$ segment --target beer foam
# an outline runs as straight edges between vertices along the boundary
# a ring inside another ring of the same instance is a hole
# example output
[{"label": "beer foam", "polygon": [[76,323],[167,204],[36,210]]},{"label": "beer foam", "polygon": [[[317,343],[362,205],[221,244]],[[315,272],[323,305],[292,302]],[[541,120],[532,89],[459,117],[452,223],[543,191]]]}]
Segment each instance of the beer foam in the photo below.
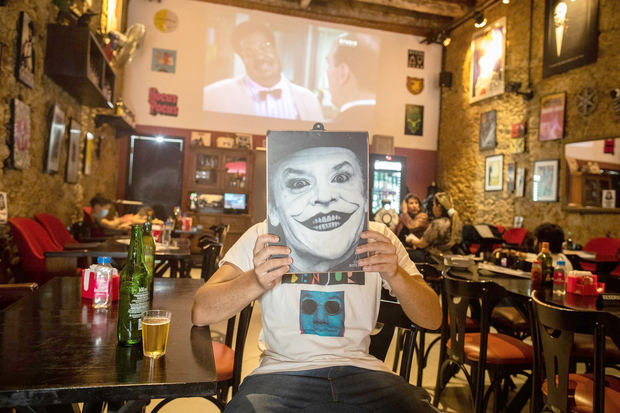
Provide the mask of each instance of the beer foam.
[{"label": "beer foam", "polygon": [[143,319],[142,324],[153,325],[161,325],[166,324],[170,322],[170,319],[163,317],[151,317]]}]

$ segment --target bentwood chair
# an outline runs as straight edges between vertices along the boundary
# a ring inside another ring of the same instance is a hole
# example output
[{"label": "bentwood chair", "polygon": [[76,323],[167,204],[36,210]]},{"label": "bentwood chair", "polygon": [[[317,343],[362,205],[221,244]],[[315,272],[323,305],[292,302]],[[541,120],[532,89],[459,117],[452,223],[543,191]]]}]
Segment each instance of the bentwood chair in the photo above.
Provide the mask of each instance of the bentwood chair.
[{"label": "bentwood chair", "polygon": [[[467,281],[444,276],[442,283],[442,298],[444,317],[437,378],[433,405],[438,406],[441,395],[455,368],[463,372],[468,382],[472,396],[474,411],[480,413],[484,411],[492,392],[495,392],[495,410],[506,405],[507,386],[511,383],[510,376],[516,374],[523,374],[529,377],[525,370],[532,370],[533,352],[531,346],[513,337],[498,333],[489,332],[491,310],[507,293],[501,286],[489,281]],[[479,305],[480,317],[480,327],[478,332],[466,332],[467,312],[472,303]],[[491,380],[491,387],[485,392],[484,383],[487,370]],[[466,366],[471,366],[468,372]]]},{"label": "bentwood chair", "polygon": [[[223,343],[214,339],[213,338],[212,345],[213,356],[215,360],[216,373],[217,377],[217,386],[215,396],[203,397],[212,402],[223,412],[227,403],[229,391],[234,396],[238,390],[241,380],[242,364],[245,345],[254,303],[253,301],[239,313],[238,322],[236,323],[236,316],[231,317],[227,322],[226,334]],[[190,340],[197,338],[197,335],[206,334],[205,329],[192,328],[190,335]],[[174,399],[173,398],[163,400],[155,406],[151,413],[157,413],[161,408]],[[204,357],[210,358],[207,350],[204,354],[193,354],[199,361]]]},{"label": "bentwood chair", "polygon": [[[534,379],[531,412],[539,412],[542,405],[544,411],[577,412],[611,413],[620,411],[620,378],[605,375],[605,353],[606,331],[611,328],[617,328],[609,315],[603,312],[574,310],[550,304],[543,301],[543,291],[534,291],[532,295],[536,325],[533,340],[535,346],[534,359]],[[588,334],[594,337],[593,374],[576,374],[570,372],[572,359],[571,353],[577,333]],[[540,388],[546,399],[543,404]]]},{"label": "bentwood chair", "polygon": [[201,246],[202,253],[202,257],[201,278],[206,281],[208,281],[217,269],[222,247],[222,243],[212,243]]}]

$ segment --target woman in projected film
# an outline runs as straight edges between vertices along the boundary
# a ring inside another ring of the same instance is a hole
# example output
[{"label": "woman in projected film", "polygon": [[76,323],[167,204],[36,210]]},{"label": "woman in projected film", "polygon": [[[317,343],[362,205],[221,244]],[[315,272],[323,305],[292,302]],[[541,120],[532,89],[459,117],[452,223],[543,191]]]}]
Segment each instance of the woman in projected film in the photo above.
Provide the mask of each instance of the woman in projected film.
[{"label": "woman in projected film", "polygon": [[367,133],[285,132],[269,132],[268,137],[267,159],[268,165],[268,218],[269,232],[279,236],[282,243],[290,247],[293,260],[291,271],[305,272],[350,271],[359,269],[355,252],[362,231],[366,229],[368,220],[367,177],[368,152]]}]

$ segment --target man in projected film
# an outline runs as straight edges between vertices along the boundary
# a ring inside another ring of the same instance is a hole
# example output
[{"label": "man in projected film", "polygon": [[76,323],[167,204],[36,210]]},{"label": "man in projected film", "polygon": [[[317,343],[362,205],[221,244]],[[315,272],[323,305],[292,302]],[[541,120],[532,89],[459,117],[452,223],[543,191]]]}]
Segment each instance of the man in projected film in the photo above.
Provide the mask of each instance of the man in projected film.
[{"label": "man in projected film", "polygon": [[[193,323],[199,326],[217,323],[237,313],[252,301],[258,299],[261,306],[264,349],[259,367],[245,379],[225,412],[279,412],[302,411],[346,412],[438,412],[430,404],[430,397],[425,390],[411,385],[369,353],[370,335],[377,322],[382,287],[388,289],[398,300],[407,316],[420,327],[435,329],[441,324],[441,312],[438,297],[425,282],[397,237],[384,224],[367,221],[367,133],[269,132],[267,137],[269,182],[269,225],[265,222],[254,225],[231,247],[220,262],[221,266],[195,296],[192,314]],[[359,271],[337,269],[352,258]],[[271,232],[280,229],[280,236]]]},{"label": "man in projected film", "polygon": [[345,133],[305,132],[298,133],[270,132],[268,136],[268,231],[279,236],[282,243],[291,248],[292,271],[305,272],[345,271],[358,270],[355,248],[360,240],[359,235],[366,229],[368,220],[367,179],[367,133]]},{"label": "man in projected film", "polygon": [[322,110],[316,96],[306,88],[292,83],[283,75],[281,60],[277,52],[274,34],[269,27],[256,21],[250,20],[240,24],[233,29],[231,36],[232,47],[242,60],[245,68],[246,73],[239,77],[219,81],[206,86],[203,93],[203,111],[222,112],[276,118],[305,120],[310,121],[323,121]]}]

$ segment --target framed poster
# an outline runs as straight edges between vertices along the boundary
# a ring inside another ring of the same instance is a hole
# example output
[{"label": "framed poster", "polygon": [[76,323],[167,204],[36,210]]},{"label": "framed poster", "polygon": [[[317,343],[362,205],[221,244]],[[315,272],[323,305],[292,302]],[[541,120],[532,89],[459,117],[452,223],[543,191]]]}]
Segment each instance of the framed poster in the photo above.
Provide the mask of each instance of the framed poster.
[{"label": "framed poster", "polygon": [[470,79],[469,102],[471,103],[504,93],[505,38],[506,40],[506,18],[504,17],[486,27],[485,30],[475,33],[472,39],[471,46],[471,53],[472,59],[470,73]]},{"label": "framed poster", "polygon": [[15,97],[12,102],[12,138],[10,143],[12,167],[19,169],[25,169],[30,167],[30,153],[29,153],[31,133],[31,129],[30,106]]},{"label": "framed poster", "polygon": [[479,146],[480,150],[494,149],[496,145],[496,136],[497,114],[496,110],[491,110],[480,115]]},{"label": "framed poster", "polygon": [[424,110],[424,106],[411,104],[406,104],[405,117],[405,128],[404,134],[406,135],[423,136],[423,128]]},{"label": "framed poster", "polygon": [[564,125],[566,98],[566,93],[559,93],[541,97],[539,131],[539,140],[544,141],[562,139],[564,131]]},{"label": "framed poster", "polygon": [[492,155],[486,157],[485,162],[485,191],[501,191],[503,187],[503,155]]},{"label": "framed poster", "polygon": [[90,175],[92,170],[92,162],[94,155],[94,135],[90,132],[86,132],[86,140],[84,150],[84,164],[83,171],[84,175]]},{"label": "framed poster", "polygon": [[8,220],[8,213],[7,196],[5,192],[0,192],[0,224],[6,224]]},{"label": "framed poster", "polygon": [[543,78],[570,70],[596,61],[598,45],[598,0],[581,0],[577,1],[555,0],[545,0],[545,23],[543,61]]},{"label": "framed poster", "polygon": [[507,186],[507,191],[511,192],[514,191],[515,187],[515,163],[511,162],[512,163],[508,163],[507,168],[506,176]]},{"label": "framed poster", "polygon": [[52,109],[50,131],[48,145],[47,157],[45,169],[45,172],[50,173],[54,173],[59,171],[59,163],[61,147],[65,134],[65,114],[58,104],[55,104]]},{"label": "framed poster", "polygon": [[615,208],[616,206],[616,190],[614,189],[602,189],[602,207],[605,208]]},{"label": "framed poster", "polygon": [[523,197],[524,195],[525,179],[525,168],[517,168],[516,172],[515,189],[515,196],[518,197]]},{"label": "framed poster", "polygon": [[532,191],[533,197],[533,201],[550,202],[556,202],[558,198],[558,184],[559,160],[555,159],[551,160],[536,161],[534,165],[533,180],[533,187]]},{"label": "framed poster", "polygon": [[80,150],[81,126],[75,119],[71,119],[70,125],[68,149],[65,181],[68,183],[77,183],[78,176],[79,162]]},{"label": "framed poster", "polygon": [[357,246],[364,241],[359,238],[368,225],[368,134],[364,132],[330,132],[314,131],[269,131],[267,135],[267,216],[268,232],[279,237],[280,243],[290,248],[293,261],[288,272],[301,275],[339,271],[360,271],[358,260],[363,257],[355,252]]},{"label": "framed poster", "polygon": [[34,24],[29,16],[26,12],[22,11],[20,14],[18,22],[18,42],[16,68],[16,78],[27,86],[31,88],[34,86],[35,59],[35,52],[34,47],[35,35]]}]

